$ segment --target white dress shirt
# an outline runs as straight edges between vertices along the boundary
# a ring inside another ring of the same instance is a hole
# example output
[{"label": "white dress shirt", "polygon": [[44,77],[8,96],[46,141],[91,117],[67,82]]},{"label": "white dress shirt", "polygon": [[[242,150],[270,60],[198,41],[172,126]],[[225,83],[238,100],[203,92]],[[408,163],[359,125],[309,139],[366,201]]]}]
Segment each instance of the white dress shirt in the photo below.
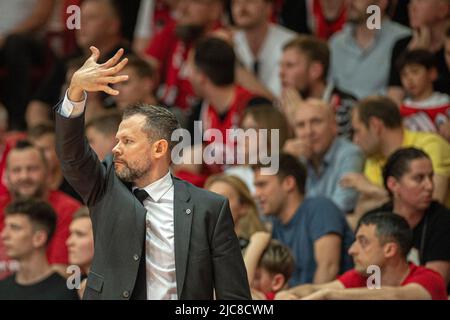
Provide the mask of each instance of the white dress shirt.
[{"label": "white dress shirt", "polygon": [[283,46],[289,41],[296,37],[296,33],[278,25],[271,24],[257,57],[254,57],[244,31],[240,30],[235,33],[233,39],[237,55],[246,68],[247,69],[253,72],[253,65],[257,60],[259,63],[259,70],[258,79],[277,97],[281,96],[281,80],[279,76],[280,69],[279,67],[283,51]]},{"label": "white dress shirt", "polygon": [[[152,300],[178,300],[177,291],[175,265],[174,234],[174,186],[170,170],[164,177],[154,182],[143,189],[149,194],[148,198],[144,200],[143,205],[147,211],[146,218],[146,267],[147,289],[147,299]],[[80,116],[84,110],[86,102],[86,93],[82,102],[73,102],[69,100],[66,92],[61,108],[58,112],[63,116],[68,118]]]}]

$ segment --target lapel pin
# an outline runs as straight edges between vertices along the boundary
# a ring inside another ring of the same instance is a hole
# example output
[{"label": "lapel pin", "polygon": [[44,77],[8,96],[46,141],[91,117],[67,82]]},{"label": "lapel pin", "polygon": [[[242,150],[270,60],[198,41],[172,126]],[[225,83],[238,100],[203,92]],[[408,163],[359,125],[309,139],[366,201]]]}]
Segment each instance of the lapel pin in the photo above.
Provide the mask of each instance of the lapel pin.
[{"label": "lapel pin", "polygon": [[186,214],[190,215],[189,214],[191,213],[191,209],[186,209],[185,213],[186,211]]}]

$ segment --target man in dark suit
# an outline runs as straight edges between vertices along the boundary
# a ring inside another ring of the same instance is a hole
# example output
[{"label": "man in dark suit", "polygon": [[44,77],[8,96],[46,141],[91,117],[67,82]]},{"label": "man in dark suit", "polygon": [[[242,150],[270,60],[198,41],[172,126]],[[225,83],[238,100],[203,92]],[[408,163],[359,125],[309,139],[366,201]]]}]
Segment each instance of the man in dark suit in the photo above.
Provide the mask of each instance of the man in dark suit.
[{"label": "man in dark suit", "polygon": [[218,299],[251,299],[245,268],[233,224],[228,202],[224,197],[197,188],[170,175],[171,154],[174,143],[171,139],[172,132],[179,127],[176,117],[165,108],[146,105],[134,106],[125,111],[116,136],[118,142],[113,151],[113,156],[101,163],[86,141],[84,129],[84,112],[86,100],[86,91],[103,91],[114,96],[119,93],[108,84],[126,81],[128,76],[116,76],[126,64],[128,59],[120,60],[124,50],[119,50],[116,55],[104,64],[96,64],[100,53],[95,47],[91,47],[92,55],[73,76],[64,100],[55,107],[57,143],[57,150],[65,177],[81,196],[90,209],[95,241],[95,253],[84,296],[85,299],[212,299],[214,295]]}]

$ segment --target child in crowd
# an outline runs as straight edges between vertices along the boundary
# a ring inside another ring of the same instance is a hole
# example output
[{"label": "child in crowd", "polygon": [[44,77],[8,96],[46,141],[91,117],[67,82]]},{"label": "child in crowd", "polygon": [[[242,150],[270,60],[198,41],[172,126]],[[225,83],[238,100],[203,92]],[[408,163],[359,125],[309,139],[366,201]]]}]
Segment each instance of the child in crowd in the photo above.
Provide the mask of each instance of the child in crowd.
[{"label": "child in crowd", "polygon": [[273,300],[277,292],[285,289],[294,269],[294,259],[288,247],[275,240],[271,240],[271,235],[266,232],[255,232],[252,236],[244,256],[244,260],[246,267],[253,300]]},{"label": "child in crowd", "polygon": [[450,141],[450,124],[449,120],[450,114],[450,97],[446,94],[434,91],[433,82],[438,78],[438,73],[433,54],[426,50],[415,50],[407,51],[399,58],[397,62],[403,88],[407,91],[407,96],[401,105],[400,110],[404,120],[404,124],[407,129],[415,131],[423,131],[439,133],[446,139]]}]

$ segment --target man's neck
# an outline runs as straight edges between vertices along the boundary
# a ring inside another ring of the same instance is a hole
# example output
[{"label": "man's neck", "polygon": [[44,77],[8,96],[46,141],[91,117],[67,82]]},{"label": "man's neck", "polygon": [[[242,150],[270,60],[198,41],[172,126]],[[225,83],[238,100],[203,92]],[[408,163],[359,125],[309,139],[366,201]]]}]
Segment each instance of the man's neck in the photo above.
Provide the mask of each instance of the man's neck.
[{"label": "man's neck", "polygon": [[16,274],[15,278],[17,283],[21,285],[32,285],[37,283],[47,278],[53,271],[47,260],[45,251],[43,250],[41,251],[37,251],[33,253],[28,257],[20,261],[20,266],[19,270]]},{"label": "man's neck", "polygon": [[409,265],[405,258],[398,258],[398,261],[393,261],[386,266],[381,270],[381,286],[389,286],[396,287],[400,286],[409,274],[410,270]]},{"label": "man's neck", "polygon": [[324,80],[319,80],[314,83],[310,85],[310,86],[308,94],[308,98],[324,99],[323,98],[327,86]]},{"label": "man's neck", "polygon": [[160,166],[162,167],[157,167],[157,165],[153,163],[154,167],[154,168],[149,174],[144,177],[133,182],[133,185],[138,188],[144,188],[159,180],[169,173],[169,166],[165,165]]},{"label": "man's neck", "polygon": [[425,213],[425,211],[420,211],[403,204],[398,201],[394,201],[393,211],[403,217],[408,223],[411,228],[413,228],[417,226],[423,218]]},{"label": "man's neck", "polygon": [[280,220],[283,225],[285,225],[289,223],[295,214],[302,203],[304,198],[304,196],[297,192],[293,192],[292,194],[288,196],[287,202],[284,206],[281,211],[278,215],[278,219]]},{"label": "man's neck", "polygon": [[356,42],[361,49],[365,50],[369,48],[373,43],[375,40],[375,38],[377,31],[376,29],[373,30],[368,28],[366,22],[355,25],[354,34],[354,35]]},{"label": "man's neck", "polygon": [[268,21],[261,24],[250,29],[247,29],[244,31],[251,51],[255,60],[258,59],[260,51],[269,31],[270,24]]},{"label": "man's neck", "polygon": [[383,143],[381,147],[381,152],[384,157],[387,158],[394,152],[402,146],[404,137],[404,132],[402,127],[398,128],[392,129],[386,129],[385,135],[379,138],[383,141]]},{"label": "man's neck", "polygon": [[221,87],[212,87],[209,94],[205,97],[208,102],[215,108],[218,114],[222,114],[226,113],[229,109],[232,103],[235,96],[235,89],[236,87],[233,83],[233,85]]}]

